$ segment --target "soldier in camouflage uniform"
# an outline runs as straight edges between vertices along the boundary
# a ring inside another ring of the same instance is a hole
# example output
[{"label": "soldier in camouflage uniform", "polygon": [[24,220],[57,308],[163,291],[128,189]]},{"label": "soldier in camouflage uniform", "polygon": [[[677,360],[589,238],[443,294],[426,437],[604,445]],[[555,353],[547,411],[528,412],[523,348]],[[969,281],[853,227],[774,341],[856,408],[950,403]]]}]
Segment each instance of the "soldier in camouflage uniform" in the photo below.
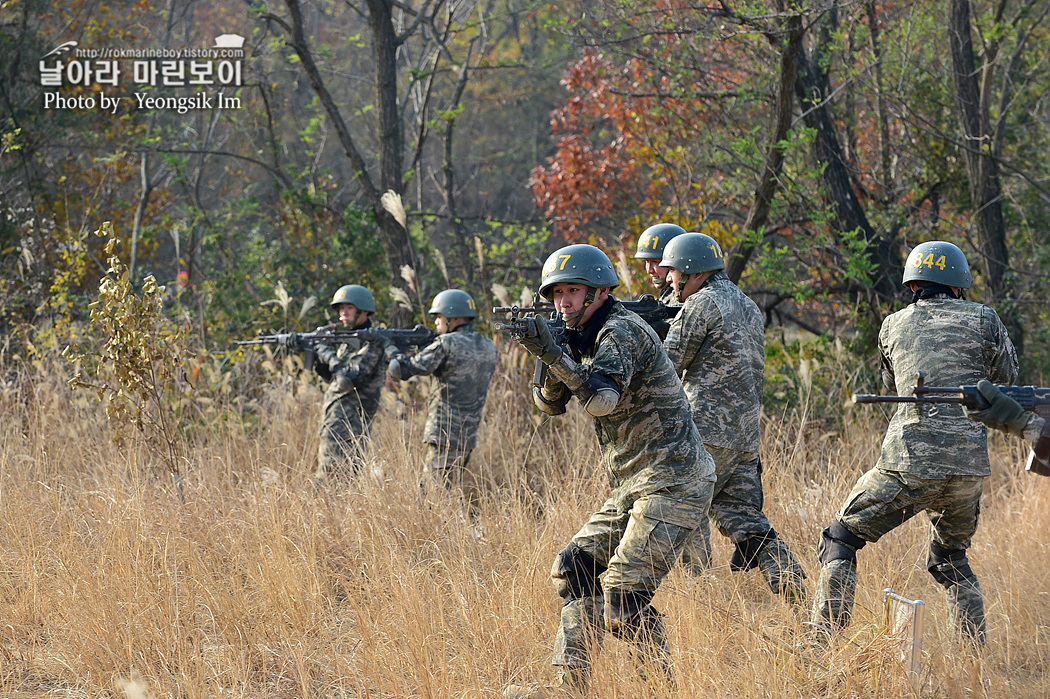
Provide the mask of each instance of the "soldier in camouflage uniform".
[{"label": "soldier in camouflage uniform", "polygon": [[[360,449],[379,406],[380,394],[385,378],[382,346],[376,342],[354,339],[335,348],[324,344],[317,346],[315,368],[329,383],[324,398],[320,431],[320,440],[316,478],[319,484],[327,478],[345,479],[355,474],[360,468]],[[338,313],[343,325],[357,329],[366,329],[372,326],[370,315],[376,311],[371,291],[360,285],[346,285],[337,291],[330,305]]]},{"label": "soldier in camouflage uniform", "polygon": [[[861,477],[829,528],[824,530],[818,548],[822,569],[812,612],[813,624],[828,630],[849,623],[857,579],[856,551],[887,533],[923,510],[931,521],[927,567],[933,578],[947,590],[950,623],[977,645],[985,641],[985,621],[982,591],[965,555],[977,526],[983,481],[990,473],[986,428],[965,418],[960,405],[901,403],[890,421],[877,465]],[[969,268],[963,252],[950,243],[935,241],[917,245],[908,258],[903,279],[914,295],[911,305],[885,319],[878,340],[885,384],[905,396],[918,370],[924,372],[931,385],[966,386],[986,377],[1000,383],[1012,384],[1017,374],[1016,354],[1004,326],[992,308],[963,300],[964,290],[972,286]]]},{"label": "soldier in camouflage uniform", "polygon": [[[674,293],[667,280],[667,268],[660,265],[665,247],[670,240],[687,232],[676,224],[660,223],[649,227],[642,234],[638,242],[635,258],[643,260],[644,266],[654,288],[658,300],[668,306],[681,305],[673,299]],[[650,323],[662,341],[666,338],[670,325],[665,319],[650,320]]]},{"label": "soldier in camouflage uniform", "polygon": [[[736,547],[729,566],[736,571],[758,568],[774,594],[782,594],[799,611],[806,610],[805,573],[785,543],[780,539],[763,512],[762,466],[760,460],[760,419],[764,366],[764,326],[759,308],[723,272],[725,266],[721,248],[713,238],[698,232],[675,237],[664,250],[661,266],[669,271],[668,278],[682,308],[672,323],[664,345],[682,381],[691,405],[694,421],[715,464],[717,480],[709,516],[723,536],[728,537]],[[695,574],[710,565],[709,527],[699,528],[684,550],[683,561]]]},{"label": "soldier in camouflage uniform", "polygon": [[552,254],[543,266],[540,293],[553,303],[567,325],[565,348],[554,341],[543,317],[533,316],[518,343],[550,367],[545,383],[533,391],[537,408],[551,415],[562,414],[574,394],[593,419],[612,494],[553,561],[552,579],[564,602],[552,663],[561,669],[560,683],[554,686],[511,686],[503,695],[516,698],[575,697],[586,691],[591,647],[599,647],[604,631],[637,644],[644,658],[670,674],[669,646],[661,616],[649,603],[680,554],[686,539],[707,515],[714,478],[714,466],[696,430],[684,390],[655,332],[608,293],[620,283],[606,254],[590,245],[571,245]]},{"label": "soldier in camouflage uniform", "polygon": [[446,488],[459,485],[467,500],[469,515],[475,516],[480,490],[477,476],[467,469],[474,448],[490,382],[495,368],[497,352],[493,342],[479,333],[472,322],[477,315],[475,302],[470,295],[461,290],[449,289],[436,294],[429,312],[435,319],[438,337],[412,358],[407,358],[391,344],[386,348],[389,359],[388,372],[392,378],[402,381],[416,375],[433,375],[438,385],[429,393],[427,421],[424,434],[424,443],[428,445],[427,463],[424,469],[424,482]]}]

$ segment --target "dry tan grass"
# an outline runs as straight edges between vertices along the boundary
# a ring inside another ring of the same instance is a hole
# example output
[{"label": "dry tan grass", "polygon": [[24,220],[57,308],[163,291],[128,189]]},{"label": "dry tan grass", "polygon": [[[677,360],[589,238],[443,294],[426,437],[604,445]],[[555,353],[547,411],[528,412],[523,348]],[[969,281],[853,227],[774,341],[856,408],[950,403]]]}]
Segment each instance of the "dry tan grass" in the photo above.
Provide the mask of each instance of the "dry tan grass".
[{"label": "dry tan grass", "polygon": [[[319,396],[314,388],[278,381],[258,401],[267,419],[254,428],[230,423],[193,434],[183,500],[148,452],[136,446],[117,447],[91,394],[70,392],[57,377],[20,376],[0,393],[0,697],[424,697],[428,699],[495,696],[507,682],[554,676],[548,660],[560,604],[547,578],[551,559],[605,495],[590,423],[576,410],[552,424],[538,426],[524,391],[528,370],[514,354],[494,385],[475,463],[489,476],[481,538],[460,516],[459,502],[440,494],[422,498],[417,488],[422,407],[412,389],[389,402],[378,420],[370,470],[344,491],[314,495],[310,486]],[[679,689],[640,684],[625,646],[610,640],[597,665],[594,697],[1050,697],[1050,553],[1047,548],[1049,482],[1020,474],[1021,447],[994,439],[994,469],[971,557],[988,597],[989,645],[981,656],[956,645],[946,627],[944,597],[924,569],[926,522],[921,516],[862,553],[859,603],[852,633],[823,654],[800,650],[800,629],[786,607],[767,592],[756,574],[733,575],[723,565],[701,580],[675,571],[656,599],[672,630]],[[800,413],[769,417],[766,430],[767,513],[815,578],[814,543],[858,475],[874,462],[885,417],[867,408],[828,428]],[[921,680],[908,681],[893,644],[879,633],[882,588],[928,601],[928,627]],[[729,546],[716,540],[716,560],[729,561]]]}]

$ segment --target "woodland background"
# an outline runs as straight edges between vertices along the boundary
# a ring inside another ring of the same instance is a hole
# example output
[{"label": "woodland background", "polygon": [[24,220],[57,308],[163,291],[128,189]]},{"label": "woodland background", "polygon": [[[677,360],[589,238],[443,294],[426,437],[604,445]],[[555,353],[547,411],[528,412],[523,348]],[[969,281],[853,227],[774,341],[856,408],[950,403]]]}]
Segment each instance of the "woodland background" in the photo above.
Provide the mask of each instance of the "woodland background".
[{"label": "woodland background", "polygon": [[[559,604],[546,579],[551,558],[606,492],[588,419],[575,406],[560,420],[541,420],[529,401],[530,359],[504,341],[475,460],[487,478],[480,528],[467,526],[454,496],[418,497],[424,381],[388,387],[363,476],[345,491],[317,494],[310,485],[321,386],[294,355],[235,349],[231,341],[263,331],[311,330],[331,317],[326,302],[340,285],[357,282],[376,292],[380,322],[401,327],[424,321],[431,296],[450,285],[475,294],[488,333],[489,305],[531,299],[543,258],[566,242],[593,241],[616,261],[625,297],[648,291],[648,280],[631,258],[640,231],[659,220],[710,233],[730,252],[728,272],[761,305],[767,324],[763,457],[769,515],[815,579],[814,541],[859,474],[874,462],[889,411],[849,406],[849,393],[878,389],[874,338],[882,318],[904,303],[899,281],[907,251],[936,237],[960,244],[976,273],[970,298],[994,305],[1011,329],[1026,382],[1045,384],[1050,365],[1047,337],[1050,98],[1050,0],[898,2],[530,2],[526,0],[120,2],[0,0],[0,696],[491,697],[508,682],[550,677],[549,655]],[[982,654],[957,646],[945,624],[943,594],[924,571],[926,521],[919,517],[863,553],[858,621],[825,655],[805,650],[797,621],[755,578],[719,567],[700,580],[675,572],[656,598],[672,629],[680,689],[640,686],[622,646],[610,643],[597,671],[596,696],[1050,697],[1050,562],[1047,482],[1022,472],[1023,445],[992,437],[993,468],[971,557],[987,595],[990,643]],[[223,32],[248,37],[239,110],[86,112],[43,109],[38,59],[68,39],[85,47],[204,48]],[[928,601],[923,674],[910,681],[880,620],[884,586]],[[382,198],[392,189],[408,211],[403,223]],[[728,561],[728,545],[717,540],[716,560]]]},{"label": "woodland background", "polygon": [[[105,271],[103,243],[89,234],[108,220],[124,240],[133,282],[151,274],[168,287],[170,317],[190,329],[203,348],[220,347],[252,330],[311,329],[326,320],[326,302],[343,283],[365,283],[379,295],[381,320],[400,325],[424,320],[425,304],[441,288],[460,286],[478,296],[480,305],[533,288],[544,256],[565,242],[589,241],[629,258],[641,230],[662,220],[713,233],[731,253],[728,272],[760,303],[770,327],[802,328],[815,337],[859,341],[865,355],[881,318],[901,303],[901,262],[915,243],[940,237],[960,244],[977,272],[972,297],[997,307],[1023,352],[1026,377],[1041,377],[1048,362],[1045,318],[1050,118],[1050,4],[1044,1],[635,3],[631,2],[544,3],[521,0],[284,2],[168,0],[164,3],[18,0],[4,3],[0,17],[0,332],[6,351],[44,353],[67,343]],[[221,32],[248,36],[240,109],[179,113],[122,108],[119,114],[43,109],[37,58],[71,38],[82,47],[203,48]],[[389,189],[401,195],[408,217],[404,227],[380,202]],[[647,290],[637,266],[621,264],[627,295]]]}]

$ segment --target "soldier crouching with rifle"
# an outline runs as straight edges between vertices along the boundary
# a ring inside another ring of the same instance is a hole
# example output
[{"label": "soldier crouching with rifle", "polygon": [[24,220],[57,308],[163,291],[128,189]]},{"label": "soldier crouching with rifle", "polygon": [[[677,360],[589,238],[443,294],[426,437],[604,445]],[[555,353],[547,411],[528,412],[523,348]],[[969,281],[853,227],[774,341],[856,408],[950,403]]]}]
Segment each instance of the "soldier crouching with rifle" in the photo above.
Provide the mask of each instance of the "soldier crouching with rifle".
[{"label": "soldier crouching with rifle", "polygon": [[587,690],[592,647],[599,648],[604,631],[637,645],[645,659],[671,674],[669,645],[661,614],[649,604],[679,555],[687,539],[708,513],[714,481],[714,467],[694,424],[685,391],[656,333],[638,316],[626,310],[609,292],[620,283],[605,253],[590,245],[571,245],[552,254],[543,266],[539,293],[554,304],[565,323],[565,348],[555,342],[543,317],[530,315],[512,330],[518,343],[550,368],[541,386],[533,388],[534,402],[540,410],[551,415],[564,414],[568,400],[574,395],[592,417],[613,494],[556,557],[550,574],[563,603],[552,663],[561,669],[560,681],[552,686],[531,685],[507,687],[505,698],[583,697]]},{"label": "soldier crouching with rifle", "polygon": [[[902,401],[888,426],[878,463],[860,478],[830,526],[824,530],[817,549],[822,567],[811,618],[816,627],[831,631],[849,623],[857,581],[857,552],[924,510],[930,519],[928,571],[947,591],[950,623],[975,645],[984,644],[986,634],[983,594],[966,555],[977,526],[983,480],[991,474],[985,427],[963,418],[962,405]],[[918,371],[936,384],[961,386],[988,377],[1000,383],[1012,383],[1017,373],[1017,359],[1006,329],[992,308],[962,299],[973,281],[963,252],[950,243],[935,241],[916,245],[906,261],[903,283],[914,293],[910,306],[885,318],[878,338],[884,383],[903,397]]]}]

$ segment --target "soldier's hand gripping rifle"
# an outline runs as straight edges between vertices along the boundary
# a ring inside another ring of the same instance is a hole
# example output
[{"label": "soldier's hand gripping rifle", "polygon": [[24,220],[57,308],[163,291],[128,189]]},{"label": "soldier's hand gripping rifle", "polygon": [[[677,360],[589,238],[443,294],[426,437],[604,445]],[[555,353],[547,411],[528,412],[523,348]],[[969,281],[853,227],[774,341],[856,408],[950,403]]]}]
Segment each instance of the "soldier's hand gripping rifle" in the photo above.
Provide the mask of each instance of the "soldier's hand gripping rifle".
[{"label": "soldier's hand gripping rifle", "polygon": [[[550,314],[547,325],[552,337],[557,344],[564,347],[566,326],[560,315],[554,309],[553,304],[545,303],[539,303],[529,307],[492,307],[493,314],[505,315],[507,323],[497,323],[495,327],[498,332],[506,332],[516,340],[529,336],[532,329],[529,320],[531,316]],[[540,359],[536,358],[533,379],[533,386],[542,387],[549,367]]]},{"label": "soldier's hand gripping rifle", "polygon": [[[977,384],[954,387],[940,387],[926,386],[924,372],[918,372],[909,396],[884,396],[865,394],[853,394],[854,403],[940,403],[961,404],[967,417],[992,427],[1027,439],[1034,445],[1029,457],[1025,469],[1039,475],[1050,476],[1050,388],[1031,386],[995,385],[983,380]],[[1042,424],[1034,422],[1027,413],[1034,413],[1043,420]],[[1030,434],[1028,425],[1042,428],[1035,434]]]},{"label": "soldier's hand gripping rifle", "polygon": [[[548,315],[547,325],[556,343],[564,347],[565,324],[551,302],[534,302],[532,307],[496,307],[492,309],[493,314],[505,314],[508,322],[495,325],[498,331],[507,332],[516,339],[526,336],[530,331],[528,317],[535,314]],[[621,305],[627,310],[635,313],[652,326],[676,317],[681,307],[665,305],[651,294],[645,294],[635,301],[620,301]],[[543,385],[548,367],[541,360],[537,359],[533,379],[533,385],[538,387]]]},{"label": "soldier's hand gripping rifle", "polygon": [[421,324],[409,329],[389,329],[372,327],[363,329],[354,329],[337,323],[321,327],[312,332],[260,335],[253,339],[236,341],[237,345],[247,346],[258,345],[274,345],[305,352],[304,363],[308,369],[313,366],[317,346],[323,344],[335,346],[359,338],[369,342],[392,343],[401,351],[428,345],[437,337],[437,333]]}]

